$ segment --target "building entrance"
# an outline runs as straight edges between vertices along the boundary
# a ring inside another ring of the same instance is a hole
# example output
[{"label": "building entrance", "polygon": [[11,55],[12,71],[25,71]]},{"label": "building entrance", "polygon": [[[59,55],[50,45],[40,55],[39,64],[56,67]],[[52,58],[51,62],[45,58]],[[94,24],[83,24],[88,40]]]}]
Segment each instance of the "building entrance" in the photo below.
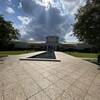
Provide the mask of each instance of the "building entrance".
[{"label": "building entrance", "polygon": [[49,51],[53,51],[57,50],[57,46],[59,42],[59,38],[56,36],[48,36],[46,39],[47,50]]}]

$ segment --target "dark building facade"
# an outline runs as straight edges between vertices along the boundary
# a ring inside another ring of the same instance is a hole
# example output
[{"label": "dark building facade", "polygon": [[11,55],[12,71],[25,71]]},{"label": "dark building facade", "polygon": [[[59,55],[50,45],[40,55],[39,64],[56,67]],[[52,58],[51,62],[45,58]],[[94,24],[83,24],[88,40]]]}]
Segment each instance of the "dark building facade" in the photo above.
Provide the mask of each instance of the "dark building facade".
[{"label": "dark building facade", "polygon": [[52,51],[53,49],[53,51],[57,50],[57,46],[59,45],[59,37],[55,36],[50,36],[46,37],[46,45],[47,51]]}]

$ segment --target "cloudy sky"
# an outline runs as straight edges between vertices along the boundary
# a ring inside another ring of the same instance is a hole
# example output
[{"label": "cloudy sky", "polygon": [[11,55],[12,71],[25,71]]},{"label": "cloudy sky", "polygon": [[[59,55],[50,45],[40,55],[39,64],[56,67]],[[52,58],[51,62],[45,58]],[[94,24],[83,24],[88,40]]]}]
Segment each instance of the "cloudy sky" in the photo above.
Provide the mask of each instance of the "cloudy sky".
[{"label": "cloudy sky", "polygon": [[74,14],[77,13],[77,9],[81,6],[84,5],[85,1],[84,3],[85,0],[0,0],[0,14],[4,16],[6,20],[9,20],[13,22],[14,23],[14,27],[19,29],[20,31],[21,37],[18,39],[25,40],[43,41],[44,41],[46,36],[54,35],[59,36],[61,41],[74,42],[78,41],[76,37],[74,36],[73,35],[73,28],[72,24],[75,22],[75,18]]}]

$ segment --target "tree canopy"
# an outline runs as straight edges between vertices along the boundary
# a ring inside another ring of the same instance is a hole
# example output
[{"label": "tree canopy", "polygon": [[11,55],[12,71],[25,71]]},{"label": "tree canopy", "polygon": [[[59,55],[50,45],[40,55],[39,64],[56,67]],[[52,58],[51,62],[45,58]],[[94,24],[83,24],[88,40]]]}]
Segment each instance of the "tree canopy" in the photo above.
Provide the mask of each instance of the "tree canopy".
[{"label": "tree canopy", "polygon": [[8,21],[4,21],[6,20],[2,17],[4,16],[0,16],[0,48],[4,48],[12,41],[10,40],[17,39],[18,34],[19,36],[18,30],[13,27],[12,22]]},{"label": "tree canopy", "polygon": [[100,0],[87,0],[86,4],[84,5],[86,6],[80,7],[80,9],[78,11],[77,15],[76,13],[76,21],[74,25],[74,35],[78,37],[79,40],[89,44],[95,45],[97,48],[100,48]]}]

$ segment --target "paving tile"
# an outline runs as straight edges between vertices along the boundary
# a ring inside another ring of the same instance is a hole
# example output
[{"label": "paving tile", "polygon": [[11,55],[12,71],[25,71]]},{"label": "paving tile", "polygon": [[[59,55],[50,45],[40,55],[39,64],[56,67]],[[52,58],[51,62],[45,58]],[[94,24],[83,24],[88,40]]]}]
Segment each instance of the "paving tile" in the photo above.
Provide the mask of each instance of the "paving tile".
[{"label": "paving tile", "polygon": [[85,100],[100,100],[100,99],[98,99],[91,95],[87,94],[84,99]]},{"label": "paving tile", "polygon": [[95,85],[100,85],[100,74],[97,74],[96,77],[93,82]]},{"label": "paving tile", "polygon": [[57,64],[56,67],[52,68],[52,70],[53,70],[57,73],[61,71],[61,66],[60,68],[61,64]]},{"label": "paving tile", "polygon": [[10,73],[3,73],[6,75],[3,75],[2,83],[4,87],[4,91],[5,90],[10,87],[14,84],[16,84],[17,80],[17,78],[14,73],[13,75],[12,72]]},{"label": "paving tile", "polygon": [[81,78],[80,77],[82,74],[76,71],[72,73],[71,73],[70,77],[74,78],[75,79]]},{"label": "paving tile", "polygon": [[49,77],[48,76],[52,75],[50,72],[46,71],[41,74],[45,77]]},{"label": "paving tile", "polygon": [[63,90],[69,89],[68,88],[71,84],[67,82],[66,82],[61,79],[62,80],[57,81],[55,84],[56,86]]},{"label": "paving tile", "polygon": [[31,74],[31,78],[32,76],[33,80],[38,81],[44,79],[44,75],[43,77],[42,74],[38,73],[34,72],[36,73]]},{"label": "paving tile", "polygon": [[88,85],[90,85],[96,76],[97,73],[93,72],[91,72],[90,70],[88,71],[83,75],[81,76],[79,80],[84,83]]},{"label": "paving tile", "polygon": [[77,80],[77,81],[73,83],[73,87],[74,86],[82,90],[82,91],[86,93],[88,90],[90,86],[82,82]]},{"label": "paving tile", "polygon": [[58,97],[63,93],[63,91],[55,85],[51,85],[51,86],[44,90],[48,96],[50,96],[51,99],[54,100]]},{"label": "paving tile", "polygon": [[46,77],[47,79],[53,83],[55,83],[59,80],[61,79],[54,75],[50,75]]},{"label": "paving tile", "polygon": [[69,76],[66,76],[62,78],[64,81],[69,83],[70,84],[71,84],[77,80]]},{"label": "paving tile", "polygon": [[59,78],[63,78],[65,75],[60,73],[56,73],[55,75]]},{"label": "paving tile", "polygon": [[71,75],[72,71],[64,70],[63,70],[58,73],[60,73],[64,75],[64,76],[68,75],[69,77]]},{"label": "paving tile", "polygon": [[4,100],[2,94],[0,97],[0,100]]},{"label": "paving tile", "polygon": [[49,73],[54,74],[58,73],[57,72],[56,70],[51,70],[53,69],[49,70],[48,69]]},{"label": "paving tile", "polygon": [[3,79],[1,75],[0,77],[0,91],[4,90],[3,89]]},{"label": "paving tile", "polygon": [[100,85],[96,85],[93,83],[89,89],[88,93],[96,98],[98,98],[100,100],[100,94],[99,96],[100,92]]},{"label": "paving tile", "polygon": [[44,78],[44,79],[37,81],[36,81],[39,86],[43,89],[44,89],[51,85],[52,83],[48,80]]},{"label": "paving tile", "polygon": [[0,100],[3,100],[3,85],[1,80],[0,83]]},{"label": "paving tile", "polygon": [[58,100],[74,100],[74,98],[69,95],[65,92],[63,93],[57,98],[55,99]]},{"label": "paving tile", "polygon": [[83,99],[85,96],[85,92],[84,92],[80,89],[74,86],[71,86],[70,88],[66,90],[67,94],[71,96],[73,98],[75,99],[73,100],[83,100]]},{"label": "paving tile", "polygon": [[37,94],[29,98],[28,100],[51,100],[49,96],[46,95],[44,91],[43,91],[41,92],[40,92]]},{"label": "paving tile", "polygon": [[49,69],[43,68],[42,68],[37,70],[41,73],[47,72],[45,71]]},{"label": "paving tile", "polygon": [[4,91],[4,100],[25,100],[26,98],[26,97],[22,89],[19,84],[17,84],[8,89]]},{"label": "paving tile", "polygon": [[25,80],[27,79],[24,80],[21,82],[20,83],[27,97],[29,97],[39,92],[40,90],[41,92],[41,89],[33,80],[29,79]]}]

